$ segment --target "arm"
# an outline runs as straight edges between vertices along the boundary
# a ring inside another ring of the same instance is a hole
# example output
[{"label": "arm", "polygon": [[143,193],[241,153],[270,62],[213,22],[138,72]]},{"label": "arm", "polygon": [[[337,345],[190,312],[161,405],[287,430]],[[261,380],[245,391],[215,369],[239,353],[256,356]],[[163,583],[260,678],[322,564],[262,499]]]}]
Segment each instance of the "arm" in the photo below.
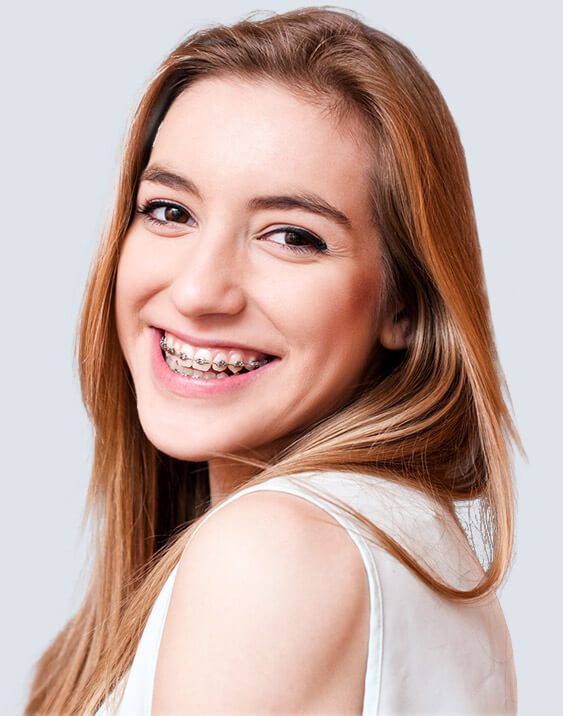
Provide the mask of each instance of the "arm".
[{"label": "arm", "polygon": [[215,714],[360,713],[368,642],[369,599],[366,574],[360,553],[346,531],[325,511],[306,500],[286,493],[259,492],[243,495],[211,516],[189,543],[178,570],[160,648],[153,699],[153,714]]}]

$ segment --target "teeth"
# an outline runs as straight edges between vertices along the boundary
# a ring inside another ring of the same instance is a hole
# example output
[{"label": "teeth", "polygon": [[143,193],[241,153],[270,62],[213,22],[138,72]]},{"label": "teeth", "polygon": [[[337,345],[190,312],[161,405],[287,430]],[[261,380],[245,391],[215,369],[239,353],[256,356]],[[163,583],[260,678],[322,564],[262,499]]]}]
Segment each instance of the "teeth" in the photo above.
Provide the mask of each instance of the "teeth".
[{"label": "teeth", "polygon": [[204,348],[198,349],[193,357],[192,363],[193,367],[203,372],[210,370],[212,359],[211,351]]},{"label": "teeth", "polygon": [[[189,368],[183,364],[179,357],[170,355],[169,353],[166,353],[165,361],[171,369],[177,373],[194,378],[198,378],[201,380],[223,380],[229,377],[230,373],[220,372],[216,372],[213,370],[201,370],[197,368]],[[235,374],[241,371],[243,368],[238,365],[231,369]]]},{"label": "teeth", "polygon": [[213,360],[212,366],[215,371],[221,372],[226,370],[228,361],[227,356],[224,352],[218,352],[215,356]]},{"label": "teeth", "polygon": [[241,371],[244,366],[243,357],[240,353],[236,352],[231,352],[229,355],[229,360],[230,368],[233,373],[237,373]]},{"label": "teeth", "polygon": [[248,370],[252,370],[260,366],[260,362],[255,355],[250,355],[252,356],[249,356],[248,360],[245,364],[246,369]]},{"label": "teeth", "polygon": [[212,371],[206,372],[191,368],[184,367],[176,358],[166,355],[166,361],[170,368],[176,372],[182,375],[198,379],[207,380],[212,379],[227,378],[227,375],[223,373],[217,374]]},{"label": "teeth", "polygon": [[194,347],[178,340],[173,336],[164,333],[160,342],[161,347],[169,357],[173,357],[177,361],[175,365],[187,368],[193,368],[202,373],[213,372],[222,373],[229,369],[230,373],[225,375],[236,374],[245,369],[249,371],[256,369],[269,361],[264,357],[260,358],[255,354],[247,354],[246,358],[242,353],[237,350],[227,352],[221,351],[214,353],[211,349]]},{"label": "teeth", "polygon": [[178,361],[175,357],[168,356],[167,355],[166,360],[170,367],[171,367],[179,372],[184,372],[185,369],[180,365]]},{"label": "teeth", "polygon": [[180,364],[189,369],[193,365],[194,351],[192,347],[188,345],[182,345],[177,351],[177,357]]}]

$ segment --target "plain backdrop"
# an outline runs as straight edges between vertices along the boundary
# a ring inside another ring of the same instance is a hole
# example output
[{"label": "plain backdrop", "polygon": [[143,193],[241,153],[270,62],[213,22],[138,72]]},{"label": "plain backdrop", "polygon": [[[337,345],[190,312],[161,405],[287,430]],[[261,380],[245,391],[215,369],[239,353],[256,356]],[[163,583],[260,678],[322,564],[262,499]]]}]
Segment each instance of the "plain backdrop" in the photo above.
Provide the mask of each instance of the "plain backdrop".
[{"label": "plain backdrop", "polygon": [[[91,431],[82,406],[73,357],[75,329],[89,263],[112,200],[120,151],[130,116],[152,72],[183,35],[208,23],[235,21],[254,9],[284,11],[303,5],[290,2],[206,2],[200,6],[186,2],[49,2],[12,3],[4,9],[1,33],[2,71],[2,217],[1,306],[3,310],[2,397],[2,671],[0,714],[21,714],[33,663],[79,605],[87,577],[88,538],[80,530],[92,452]],[[515,418],[530,461],[516,457],[518,512],[517,548],[513,568],[500,597],[513,638],[519,683],[520,714],[552,714],[560,703],[561,585],[561,355],[561,186],[561,19],[556,2],[402,0],[366,2],[352,1],[341,6],[358,11],[366,22],[397,37],[415,52],[442,90],[457,123],[467,155],[498,346],[511,393]]]}]

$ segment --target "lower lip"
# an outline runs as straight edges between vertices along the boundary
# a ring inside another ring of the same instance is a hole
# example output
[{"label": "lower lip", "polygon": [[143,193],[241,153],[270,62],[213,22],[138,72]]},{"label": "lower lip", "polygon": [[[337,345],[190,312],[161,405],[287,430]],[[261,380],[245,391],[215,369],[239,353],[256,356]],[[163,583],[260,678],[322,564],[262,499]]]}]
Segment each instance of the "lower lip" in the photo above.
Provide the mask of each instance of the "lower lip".
[{"label": "lower lip", "polygon": [[250,386],[270,372],[271,368],[279,363],[280,359],[276,358],[263,366],[241,375],[236,375],[223,379],[215,379],[195,378],[181,375],[172,370],[165,361],[160,344],[162,334],[160,330],[151,327],[152,339],[151,361],[154,374],[158,383],[169,391],[183,397],[197,397],[218,396],[230,394]]}]

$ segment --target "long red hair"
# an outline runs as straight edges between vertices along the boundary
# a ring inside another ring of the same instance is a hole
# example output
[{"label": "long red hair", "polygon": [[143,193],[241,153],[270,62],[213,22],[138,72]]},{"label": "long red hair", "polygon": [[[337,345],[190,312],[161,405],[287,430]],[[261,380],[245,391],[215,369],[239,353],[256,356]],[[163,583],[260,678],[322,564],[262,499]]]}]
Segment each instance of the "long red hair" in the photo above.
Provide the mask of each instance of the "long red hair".
[{"label": "long red hair", "polygon": [[114,212],[104,235],[88,281],[79,327],[78,358],[83,400],[95,430],[95,450],[86,512],[96,526],[95,560],[83,604],[39,660],[25,713],[92,714],[130,665],[151,606],[181,554],[186,539],[210,505],[207,465],[182,462],[161,453],[146,439],[138,419],[132,381],[117,339],[114,312],[114,288],[120,248],[132,217],[140,175],[147,163],[157,129],[172,101],[194,81],[217,75],[266,79],[282,84],[303,99],[323,105],[335,118],[358,117],[365,129],[365,147],[373,156],[371,187],[374,226],[383,241],[386,309],[401,307],[411,324],[411,346],[397,356],[380,350],[361,393],[333,414],[305,429],[270,465],[256,463],[256,475],[247,486],[274,476],[313,470],[347,470],[373,474],[412,485],[453,506],[458,501],[473,501],[480,506],[483,541],[488,549],[482,582],[467,592],[442,583],[374,524],[369,527],[381,544],[439,593],[456,600],[474,600],[495,590],[507,576],[514,542],[515,500],[511,458],[511,441],[521,447],[506,401],[508,394],[496,351],[464,151],[454,122],[438,88],[412,52],[394,38],[364,24],[353,12],[308,8],[258,19],[250,17],[230,26],[213,26],[190,34],[161,64],[139,104],[126,142]]}]

